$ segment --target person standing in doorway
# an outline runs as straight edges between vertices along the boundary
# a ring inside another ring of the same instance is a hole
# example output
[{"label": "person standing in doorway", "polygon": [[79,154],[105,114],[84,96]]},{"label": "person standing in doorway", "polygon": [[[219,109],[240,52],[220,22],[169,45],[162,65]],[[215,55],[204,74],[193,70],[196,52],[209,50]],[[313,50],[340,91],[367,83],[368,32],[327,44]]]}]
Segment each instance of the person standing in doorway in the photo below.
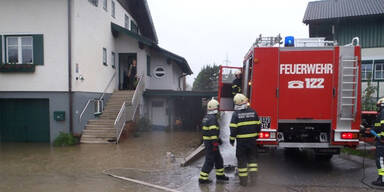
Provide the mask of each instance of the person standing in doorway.
[{"label": "person standing in doorway", "polygon": [[128,89],[131,90],[135,90],[135,84],[137,72],[137,66],[136,68],[137,62],[135,58],[132,62],[133,63],[129,66],[128,75]]}]

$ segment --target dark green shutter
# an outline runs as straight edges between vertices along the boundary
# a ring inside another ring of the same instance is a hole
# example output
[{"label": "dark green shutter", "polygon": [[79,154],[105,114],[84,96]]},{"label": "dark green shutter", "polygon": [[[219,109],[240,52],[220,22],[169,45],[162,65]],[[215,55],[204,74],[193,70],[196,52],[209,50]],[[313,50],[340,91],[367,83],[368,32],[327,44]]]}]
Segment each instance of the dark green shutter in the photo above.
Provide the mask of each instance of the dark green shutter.
[{"label": "dark green shutter", "polygon": [[147,55],[147,76],[151,76],[150,71],[150,70],[151,56]]},{"label": "dark green shutter", "polygon": [[0,35],[0,64],[4,63],[3,62],[2,49],[3,44],[2,43],[2,35]]},{"label": "dark green shutter", "polygon": [[43,35],[33,35],[33,63],[36,65],[44,65],[44,46]]}]

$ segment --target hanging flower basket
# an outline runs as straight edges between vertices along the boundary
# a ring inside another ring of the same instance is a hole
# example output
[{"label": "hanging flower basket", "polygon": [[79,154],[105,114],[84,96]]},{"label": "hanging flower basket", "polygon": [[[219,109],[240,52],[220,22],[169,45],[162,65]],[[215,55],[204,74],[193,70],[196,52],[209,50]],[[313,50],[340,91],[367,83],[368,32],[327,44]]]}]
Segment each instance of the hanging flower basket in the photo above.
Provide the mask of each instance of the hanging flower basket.
[{"label": "hanging flower basket", "polygon": [[31,64],[0,64],[0,72],[34,72],[35,70],[35,65]]}]

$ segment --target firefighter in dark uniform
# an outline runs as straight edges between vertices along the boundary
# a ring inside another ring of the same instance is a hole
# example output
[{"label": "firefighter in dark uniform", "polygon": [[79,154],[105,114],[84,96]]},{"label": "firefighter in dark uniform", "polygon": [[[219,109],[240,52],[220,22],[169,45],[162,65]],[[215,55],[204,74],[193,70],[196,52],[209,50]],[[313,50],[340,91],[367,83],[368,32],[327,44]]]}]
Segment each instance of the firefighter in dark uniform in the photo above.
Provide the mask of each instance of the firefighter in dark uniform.
[{"label": "firefighter in dark uniform", "polygon": [[236,155],[238,162],[238,173],[240,180],[240,185],[246,186],[248,182],[248,174],[249,172],[251,183],[253,183],[256,178],[258,169],[257,158],[257,145],[256,140],[260,131],[260,124],[259,118],[257,114],[253,109],[248,106],[248,98],[242,94],[239,93],[234,96],[235,109],[230,124],[230,142],[233,147],[235,140],[237,141],[236,150]]},{"label": "firefighter in dark uniform", "polygon": [[384,186],[384,98],[382,98],[378,100],[377,105],[378,111],[377,118],[375,122],[373,130],[374,130],[379,137],[376,138],[376,164],[378,172],[378,176],[377,180],[372,182],[373,185],[382,186]]},{"label": "firefighter in dark uniform", "polygon": [[232,85],[232,94],[233,98],[237,93],[242,93],[242,78],[241,71],[236,71],[235,73],[235,77],[237,77],[233,80]]},{"label": "firefighter in dark uniform", "polygon": [[224,174],[224,170],[223,159],[220,153],[219,148],[220,143],[221,145],[221,140],[219,136],[220,131],[217,119],[219,103],[214,99],[213,99],[208,102],[207,109],[207,115],[203,119],[202,123],[203,135],[203,139],[205,147],[206,153],[206,158],[204,164],[200,173],[199,182],[200,184],[211,183],[209,179],[209,174],[215,165],[216,171],[216,179],[226,181],[230,179]]}]

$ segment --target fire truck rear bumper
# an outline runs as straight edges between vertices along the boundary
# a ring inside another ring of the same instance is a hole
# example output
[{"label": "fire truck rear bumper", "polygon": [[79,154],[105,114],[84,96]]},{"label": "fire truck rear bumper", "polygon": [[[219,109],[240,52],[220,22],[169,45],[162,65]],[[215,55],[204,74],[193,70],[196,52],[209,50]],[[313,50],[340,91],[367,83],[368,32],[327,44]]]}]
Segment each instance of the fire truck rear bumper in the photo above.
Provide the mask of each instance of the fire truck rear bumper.
[{"label": "fire truck rear bumper", "polygon": [[328,143],[303,143],[285,142],[280,142],[278,146],[284,148],[340,148],[343,146],[337,146],[331,145]]}]

